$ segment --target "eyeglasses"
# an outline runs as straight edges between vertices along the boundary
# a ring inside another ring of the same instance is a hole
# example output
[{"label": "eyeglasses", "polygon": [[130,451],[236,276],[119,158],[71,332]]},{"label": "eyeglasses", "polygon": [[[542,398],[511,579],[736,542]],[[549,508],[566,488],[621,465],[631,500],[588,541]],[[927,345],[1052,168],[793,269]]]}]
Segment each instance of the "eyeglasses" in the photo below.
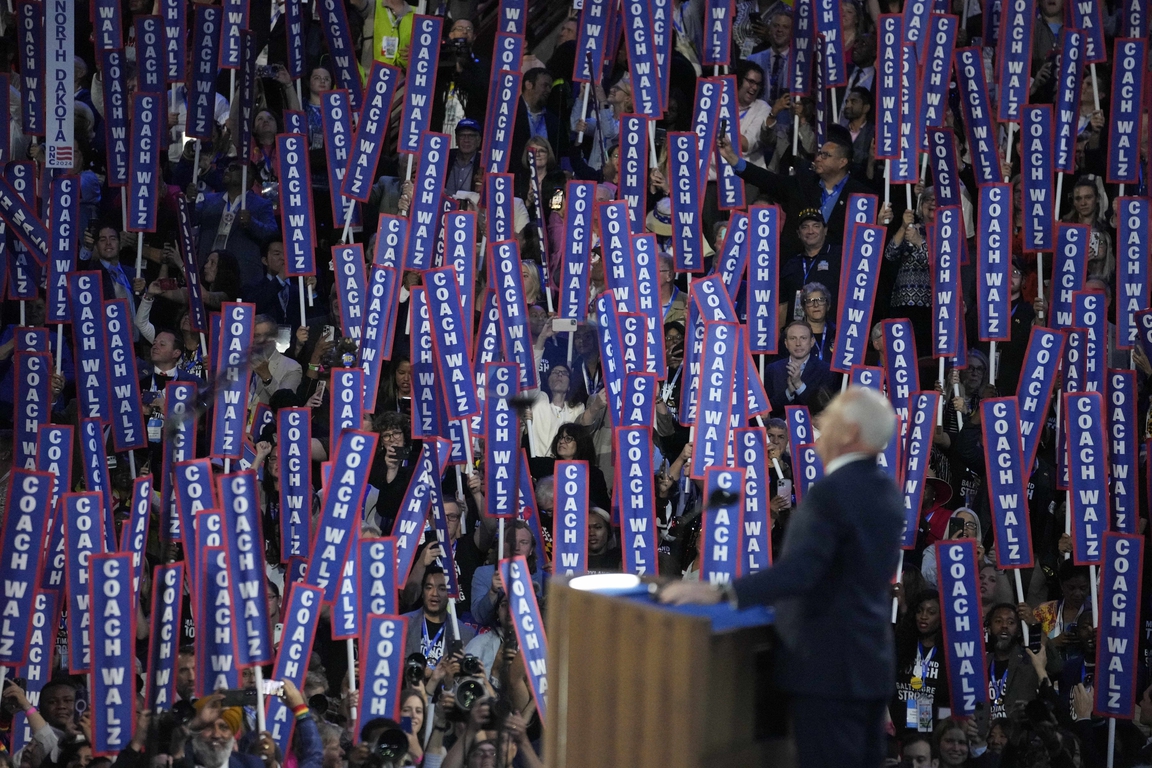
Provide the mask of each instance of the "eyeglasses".
[{"label": "eyeglasses", "polygon": [[399,430],[389,430],[381,434],[381,440],[385,442],[403,442],[405,438],[403,432]]},{"label": "eyeglasses", "polygon": [[823,159],[831,159],[835,156],[833,154],[824,150],[821,150],[816,153],[816,157]]},{"label": "eyeglasses", "polygon": [[557,445],[568,443],[575,443],[576,441],[574,437],[565,433],[564,435],[560,435],[557,439]]},{"label": "eyeglasses", "polygon": [[446,512],[445,517],[448,522],[460,522],[461,516],[459,513],[455,514],[447,514]]},{"label": "eyeglasses", "polygon": [[803,300],[803,304],[806,306],[820,306],[828,304],[828,299],[821,297],[814,297]]},{"label": "eyeglasses", "polygon": [[751,77],[746,77],[744,81],[745,84],[751,84],[757,87],[761,87],[764,81],[760,79],[754,79]]}]

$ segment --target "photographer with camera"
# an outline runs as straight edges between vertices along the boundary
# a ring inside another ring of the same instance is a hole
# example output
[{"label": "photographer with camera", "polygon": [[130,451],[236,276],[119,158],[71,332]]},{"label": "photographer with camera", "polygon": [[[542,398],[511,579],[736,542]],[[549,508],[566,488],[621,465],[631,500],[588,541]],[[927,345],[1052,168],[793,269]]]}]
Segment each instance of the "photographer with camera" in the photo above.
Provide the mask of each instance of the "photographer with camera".
[{"label": "photographer with camera", "polygon": [[[461,535],[466,507],[459,498],[453,496],[454,491],[442,489],[444,513],[447,521],[449,544],[452,548],[452,557],[460,590],[460,596],[456,601],[456,612],[461,621],[467,621],[470,617],[474,574],[485,561],[485,554],[491,546],[493,526],[484,512],[482,484],[471,488],[473,499],[480,511],[482,523],[473,525],[470,534]],[[423,545],[417,552],[414,564],[401,595],[401,604],[410,606],[423,599],[420,591],[426,569],[433,567],[440,570],[437,560],[445,555],[443,545],[435,539],[435,532],[427,531]],[[460,639],[466,643],[471,636]]]},{"label": "photographer with camera", "polygon": [[519,712],[511,711],[498,718],[499,702],[491,698],[477,700],[471,708],[463,731],[444,757],[441,768],[508,768],[519,755],[521,765],[531,768],[542,768],[543,764],[537,755],[527,734],[527,720]]},{"label": "photographer with camera", "polygon": [[[490,64],[476,55],[473,49],[476,35],[473,23],[467,19],[458,19],[453,23],[441,48],[441,59],[436,81],[436,92],[430,124],[447,135],[456,135],[458,123],[467,118],[473,121],[481,121],[485,118],[490,71]],[[447,190],[449,196],[457,190]]]}]

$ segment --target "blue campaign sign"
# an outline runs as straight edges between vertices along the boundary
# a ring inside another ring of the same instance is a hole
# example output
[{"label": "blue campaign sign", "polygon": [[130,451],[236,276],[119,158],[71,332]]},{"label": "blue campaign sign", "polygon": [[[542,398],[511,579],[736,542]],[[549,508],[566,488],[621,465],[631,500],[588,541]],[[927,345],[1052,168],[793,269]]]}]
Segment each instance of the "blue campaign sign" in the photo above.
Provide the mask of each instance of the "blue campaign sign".
[{"label": "blue campaign sign", "polygon": [[[871,366],[857,365],[852,368],[849,374],[851,385],[861,386],[883,392],[885,391],[885,372],[884,368],[876,366]],[[918,386],[912,389],[918,389]]]},{"label": "blue campaign sign", "polygon": [[692,131],[696,134],[700,177],[706,177],[713,152],[717,133],[721,94],[721,84],[718,79],[706,78],[697,78],[694,102],[695,110],[691,125]]},{"label": "blue campaign sign", "polygon": [[406,583],[424,528],[431,494],[430,489],[431,483],[440,483],[440,477],[432,477],[430,451],[440,452],[438,466],[445,466],[448,450],[447,444],[439,440],[428,440],[423,443],[419,460],[410,480],[395,521],[392,534],[396,541],[397,563],[397,584]]},{"label": "blue campaign sign", "polygon": [[[512,174],[489,172],[486,177],[484,198],[488,204],[487,215],[488,240],[491,245],[504,241],[516,239],[514,224],[514,178]],[[492,262],[489,261],[488,277],[491,277]]]},{"label": "blue campaign sign", "polygon": [[884,250],[885,229],[881,226],[857,224],[852,228],[850,236],[846,241],[840,281],[839,312],[836,343],[831,369],[836,372],[847,373],[853,365],[862,363],[870,332],[870,323],[879,274],[880,259]]},{"label": "blue campaign sign", "polygon": [[361,538],[358,543],[358,609],[361,619],[371,614],[381,614],[392,615],[399,612],[396,572],[396,540],[393,536],[380,538]]},{"label": "blue campaign sign", "polygon": [[[285,620],[273,673],[273,679],[290,681],[298,687],[304,684],[315,636],[316,629],[323,604],[323,592],[318,588],[293,581],[288,588],[284,614]],[[291,743],[291,737],[296,719],[280,697],[268,697],[266,722],[268,730],[281,750],[287,750]]]},{"label": "blue campaign sign", "polygon": [[898,416],[907,423],[910,413],[910,406],[912,395],[920,390],[917,352],[915,346],[915,335],[910,321],[906,319],[883,320],[884,353],[885,379],[888,383],[888,396]]},{"label": "blue campaign sign", "polygon": [[1079,133],[1079,109],[1081,89],[1081,80],[1084,62],[1084,34],[1078,30],[1065,28],[1063,32],[1060,55],[1054,118],[1054,134],[1053,163],[1055,172],[1072,173],[1075,168],[1075,140]]},{"label": "blue campaign sign", "polygon": [[369,270],[367,291],[368,301],[361,332],[360,365],[364,375],[364,386],[363,409],[370,413],[375,411],[380,381],[383,370],[383,360],[391,359],[397,318],[400,281],[397,270],[390,267],[374,267]]},{"label": "blue campaign sign", "polygon": [[938,542],[936,551],[943,631],[947,664],[951,708],[955,715],[971,716],[976,713],[978,705],[986,704],[988,693],[986,659],[984,650],[983,619],[979,583],[979,569],[976,557],[976,542],[970,539]]},{"label": "blue campaign sign", "polygon": [[92,615],[93,657],[91,700],[92,751],[95,756],[114,756],[129,745],[135,723],[136,693],[135,657],[132,651],[136,642],[136,593],[133,588],[131,555],[127,554],[95,554],[90,561],[89,595]]},{"label": "blue campaign sign", "polygon": [[362,428],[363,423],[362,407],[363,371],[358,368],[332,368],[331,375],[330,423],[329,445],[336,445],[343,431]]},{"label": "blue campaign sign", "polygon": [[423,133],[430,129],[433,103],[437,74],[443,18],[436,16],[413,16],[409,56],[405,84],[406,94],[400,124],[398,151],[404,153],[424,152],[421,139]]},{"label": "blue campaign sign", "polygon": [[617,447],[617,498],[620,510],[624,571],[641,575],[657,573],[657,539],[654,490],[652,480],[652,443],[650,427],[620,427],[615,430]]},{"label": "blue campaign sign", "polygon": [[133,574],[134,578],[133,589],[138,591],[144,563],[145,549],[148,539],[153,484],[151,474],[134,479],[128,519],[123,526],[118,550],[132,555]]},{"label": "blue campaign sign", "polygon": [[351,545],[354,527],[358,525],[360,508],[366,487],[368,474],[378,439],[377,434],[354,430],[344,430],[336,445],[331,480],[325,489],[322,509],[307,571],[306,583],[323,588],[327,603],[335,598],[336,587]]},{"label": "blue campaign sign", "polygon": [[[615,5],[611,0],[586,0],[580,13],[573,77],[573,82],[588,83],[594,77],[598,80],[597,72],[589,70],[589,61],[596,62],[601,60],[606,42],[606,35],[609,18]],[[614,39],[611,44],[616,44]],[[516,60],[518,66],[519,57]]]},{"label": "blue campaign sign", "polygon": [[636,290],[636,311],[643,315],[645,327],[645,348],[646,370],[654,374],[659,378],[663,378],[667,370],[663,329],[664,314],[659,291],[659,267],[657,239],[654,233],[631,236],[631,249]]},{"label": "blue campaign sign", "polygon": [[14,373],[13,380],[15,409],[13,423],[15,433],[13,442],[14,450],[13,465],[29,469],[35,469],[37,433],[40,427],[51,422],[52,395],[51,390],[52,362],[51,355],[47,353],[17,352],[14,357]]},{"label": "blue campaign sign", "polygon": [[222,688],[234,688],[239,686],[240,675],[236,660],[236,606],[231,602],[226,549],[220,546],[209,546],[202,549],[202,566],[194,592],[197,598],[193,610],[198,622],[197,635],[205,644],[196,650],[195,693],[200,698]]},{"label": "blue campaign sign", "polygon": [[198,560],[198,532],[196,528],[197,514],[205,510],[217,508],[211,463],[209,459],[193,459],[173,464],[170,472],[175,488],[175,516],[180,522],[180,530],[183,535],[184,551],[190,577],[195,584],[198,576],[197,564]]},{"label": "blue campaign sign", "polygon": [[[169,83],[181,83],[186,80],[187,58],[187,4],[181,0],[162,0],[161,5],[164,27],[165,71],[165,80]],[[297,71],[292,75],[297,78],[301,73]],[[291,7],[294,2],[288,2],[286,6]]]},{"label": "blue campaign sign", "polygon": [[358,566],[359,554],[359,530],[353,530],[353,545],[345,562],[331,613],[331,636],[333,640],[345,640],[360,637],[361,631],[359,601],[356,597],[361,580]]},{"label": "blue campaign sign", "polygon": [[1109,521],[1108,475],[1105,418],[1103,395],[1099,392],[1077,392],[1064,395],[1065,412],[1067,418],[1072,521],[1073,559],[1077,565],[1099,565],[1102,557],[1101,536],[1107,530]]},{"label": "blue campaign sign", "polygon": [[[1064,394],[1085,391],[1084,352],[1086,330],[1081,328],[1071,328],[1064,331],[1066,339],[1060,368],[1061,404],[1064,405]],[[1069,487],[1069,475],[1067,441],[1067,426],[1068,418],[1066,410],[1062,410],[1062,418],[1057,420],[1057,442],[1056,449],[1058,470],[1056,479],[1058,489],[1066,491]]]},{"label": "blue campaign sign", "polygon": [[71,674],[84,674],[92,669],[92,647],[89,582],[89,562],[93,555],[104,553],[104,523],[99,492],[66,493],[62,498],[66,538],[66,566],[68,601],[66,607],[68,618],[69,650],[68,669]]},{"label": "blue campaign sign", "polygon": [[1101,614],[1099,618],[1096,664],[1098,672],[1094,693],[1094,715],[1131,719],[1135,713],[1138,648],[1140,641],[1140,613],[1142,585],[1143,539],[1141,535],[1110,532],[1104,534],[1104,553],[1101,577]]},{"label": "blue campaign sign", "polygon": [[932,310],[933,314],[933,358],[954,357],[958,354],[958,337],[964,330],[959,320],[960,306],[960,263],[964,246],[964,236],[961,207],[938,207],[936,214],[935,226],[931,228],[932,235],[930,255],[933,278]]},{"label": "blue campaign sign", "polygon": [[1012,267],[1011,247],[1013,234],[1012,223],[1011,185],[999,182],[980,186],[977,221],[977,273],[983,277],[978,282],[977,304],[979,323],[979,337],[981,341],[1007,341],[1011,338],[1010,317],[1010,279]]},{"label": "blue campaign sign", "polygon": [[1073,297],[1076,292],[1083,290],[1087,267],[1087,251],[1091,230],[1090,225],[1059,223],[1057,227],[1057,243],[1053,258],[1052,274],[1053,278],[1053,286],[1050,309],[1051,318],[1055,328],[1068,328],[1073,326]]},{"label": "blue campaign sign", "polygon": [[509,599],[509,609],[538,711],[542,717],[546,716],[546,695],[548,691],[547,666],[547,643],[544,627],[527,563],[523,556],[517,556],[509,560],[502,560],[499,564],[503,581],[507,588]]},{"label": "blue campaign sign", "polygon": [[267,608],[267,580],[264,574],[264,548],[261,513],[258,501],[256,473],[250,470],[219,477],[218,481],[222,512],[226,534],[232,604],[236,607],[238,636],[238,664],[241,668],[271,662],[273,658],[273,647]]},{"label": "blue campaign sign", "polygon": [[407,619],[401,616],[390,615],[371,615],[366,617],[366,626],[361,646],[361,686],[360,703],[357,719],[363,723],[379,718],[397,718],[400,702],[400,691],[404,683],[405,644]]},{"label": "blue campaign sign", "polygon": [[487,513],[496,517],[513,518],[516,514],[516,484],[518,476],[517,464],[520,458],[518,421],[509,401],[519,391],[517,367],[511,363],[489,363],[485,365],[486,372],[485,425],[485,473]]},{"label": "blue campaign sign", "polygon": [[1043,426],[1047,417],[1053,389],[1062,358],[1065,338],[1062,333],[1034,326],[1031,331],[1021,376],[1018,384],[1017,395],[1019,418],[1019,428],[1022,444],[1022,466],[1026,472],[1031,473]]},{"label": "blue campaign sign", "polygon": [[197,4],[195,8],[195,26],[190,64],[192,68],[189,86],[186,126],[186,136],[211,142],[215,123],[215,82],[218,72],[218,53],[220,49],[222,8]]},{"label": "blue campaign sign", "polygon": [[798,482],[794,487],[797,504],[801,502],[804,496],[824,475],[824,469],[822,461],[816,451],[814,444],[802,444],[795,447],[797,475]]},{"label": "blue campaign sign", "polygon": [[[708,501],[701,522],[700,545],[700,579],[711,584],[728,584],[741,575],[739,543],[743,521],[745,475],[744,470],[711,466],[705,472],[704,479],[705,497]],[[724,501],[712,502],[716,497],[722,497]]]},{"label": "blue campaign sign", "polygon": [[633,371],[625,374],[624,378],[621,402],[621,426],[653,426],[655,422],[655,408],[657,385],[654,373]]},{"label": "blue campaign sign", "polygon": [[615,427],[619,425],[625,365],[619,339],[619,317],[610,291],[604,291],[596,300],[597,329],[604,388],[606,392],[610,423]]},{"label": "blue campaign sign", "polygon": [[331,249],[332,263],[340,313],[341,335],[359,342],[362,338],[363,322],[363,310],[365,305],[366,281],[363,247],[359,244],[333,246]]},{"label": "blue campaign sign", "polygon": [[[477,211],[451,211],[444,214],[444,232],[445,254],[443,264],[453,270],[453,276],[457,286],[460,316],[471,318],[476,314],[475,309],[477,241]],[[474,330],[472,321],[461,324],[466,357],[474,347]]]},{"label": "blue campaign sign", "polygon": [[730,430],[732,375],[736,368],[736,359],[741,350],[738,344],[737,326],[733,323],[705,321],[705,335],[702,357],[699,388],[700,392],[690,475],[694,478],[703,478],[705,468],[715,464],[725,464],[730,443]]},{"label": "blue campaign sign", "polygon": [[793,35],[793,53],[791,65],[790,92],[795,98],[809,95],[812,89],[813,61],[816,38],[816,32],[813,11],[814,0],[795,0],[795,17]]},{"label": "blue campaign sign", "polygon": [[325,137],[324,143],[330,200],[334,221],[340,227],[346,222],[351,228],[361,227],[360,209],[353,198],[345,195],[342,190],[350,157],[350,150],[354,143],[352,132],[350,99],[347,90],[328,90],[321,95],[321,122]]},{"label": "blue campaign sign", "polygon": [[308,139],[304,134],[290,133],[277,135],[277,155],[276,162],[279,181],[279,198],[285,248],[286,274],[291,277],[312,275],[316,274],[315,257],[316,234],[312,211],[313,207],[311,177],[308,154]]},{"label": "blue campaign sign", "polygon": [[1150,273],[1149,255],[1152,244],[1152,233],[1149,229],[1149,199],[1144,197],[1124,197],[1119,199],[1116,276],[1117,275],[1116,298],[1117,349],[1132,350],[1137,333],[1134,317],[1136,312],[1149,308],[1149,295]]},{"label": "blue campaign sign", "polygon": [[879,19],[877,35],[878,54],[876,79],[877,85],[874,113],[877,119],[876,128],[876,158],[880,160],[896,160],[900,155],[900,117],[896,107],[900,96],[900,76],[902,61],[903,19],[899,14],[882,14]]},{"label": "blue campaign sign", "polygon": [[[721,160],[717,149],[711,153],[718,182],[718,207],[722,210],[743,210],[747,204],[744,181],[736,174],[734,167]],[[734,150],[740,154],[739,114],[740,110],[737,94],[738,87],[734,76],[726,75],[719,78],[721,86],[718,116],[721,125],[727,124],[727,138]]]},{"label": "blue campaign sign", "polygon": [[77,396],[80,415],[108,422],[111,409],[107,367],[102,333],[99,328],[102,318],[101,275],[97,270],[70,273],[68,279],[71,302],[71,318],[75,356]]},{"label": "blue campaign sign", "polygon": [[[914,183],[919,179],[918,151],[922,142],[919,118],[917,91],[919,85],[918,74],[918,60],[914,43],[904,43],[901,47],[899,105],[900,121],[900,152],[890,167],[890,182],[899,184]],[[818,102],[817,118],[820,115]]]},{"label": "blue campaign sign", "polygon": [[[137,72],[137,87],[140,92],[163,94],[165,87],[162,18],[158,15],[145,15],[135,17],[135,33]],[[251,105],[251,99],[240,103]],[[249,141],[246,139],[241,146],[248,146]]]},{"label": "blue campaign sign", "polygon": [[652,30],[652,23],[649,4],[640,0],[626,0],[623,4],[624,36],[627,47],[635,109],[637,113],[656,119],[661,119],[661,87]]},{"label": "blue campaign sign", "polygon": [[[317,0],[316,6],[333,70],[333,78],[337,87],[348,91],[352,109],[359,109],[362,96],[362,90],[358,60],[359,56],[353,47],[353,39],[345,5],[337,0]],[[412,44],[413,48],[424,43],[423,37],[417,37],[415,23],[413,29]],[[432,60],[436,61],[435,54]]]},{"label": "blue campaign sign", "polygon": [[1002,181],[995,133],[992,128],[992,115],[988,102],[988,91],[983,68],[983,56],[980,48],[966,48],[955,51],[956,71],[968,140],[976,181],[979,186]]},{"label": "blue campaign sign", "polygon": [[668,133],[670,155],[672,232],[674,247],[675,270],[679,272],[699,273],[704,271],[703,258],[703,228],[701,224],[701,210],[703,198],[700,187],[698,136],[694,133],[686,132]]},{"label": "blue campaign sign", "polygon": [[310,533],[312,489],[311,472],[311,431],[310,410],[305,408],[282,408],[277,413],[277,437],[281,540],[280,544],[281,560],[286,563],[290,557],[305,556],[311,539]]},{"label": "blue campaign sign", "polygon": [[981,402],[982,432],[984,442],[989,498],[996,529],[996,550],[998,567],[1003,569],[1032,567],[1033,562],[1027,496],[1025,489],[1028,473],[1022,469],[1020,441],[1018,435],[1019,416],[1017,399],[1013,397],[987,399]]},{"label": "blue campaign sign", "polygon": [[[15,676],[26,679],[25,692],[30,702],[38,706],[40,692],[50,679],[54,665],[53,653],[60,624],[61,593],[57,590],[41,588],[35,591],[26,663],[15,669]],[[11,733],[10,751],[14,754],[33,740],[33,734],[25,713],[21,711],[14,714]]]},{"label": "blue campaign sign", "polygon": [[433,344],[436,352],[437,376],[444,386],[447,396],[445,403],[451,419],[461,419],[477,413],[479,409],[474,380],[469,371],[470,366],[468,346],[463,329],[465,325],[470,325],[471,310],[460,320],[462,314],[459,290],[453,267],[447,266],[425,272],[425,291],[430,313]]},{"label": "blue campaign sign", "polygon": [[809,410],[807,406],[785,406],[785,412],[790,446],[798,446],[804,444],[813,444],[815,439]]},{"label": "blue campaign sign", "polygon": [[216,391],[211,444],[211,455],[219,458],[240,459],[242,455],[242,446],[249,388],[249,358],[254,324],[255,304],[224,302],[222,306],[222,329],[217,360],[218,378],[222,380]]},{"label": "blue campaign sign", "polygon": [[112,516],[113,502],[111,477],[109,475],[104,433],[99,422],[93,419],[81,419],[79,435],[82,466],[86,488],[90,491],[99,493],[101,499],[104,524],[104,551],[115,551],[114,528]]},{"label": "blue campaign sign", "polygon": [[1000,121],[1021,122],[1023,106],[1027,103],[1030,80],[1031,54],[1036,13],[1035,0],[1004,0],[1002,11],[999,47],[996,57],[996,80],[1000,88],[1000,95],[997,117]]},{"label": "blue campaign sign", "polygon": [[919,119],[921,130],[944,127],[948,103],[948,93],[951,77],[954,49],[959,19],[953,15],[934,13],[930,15],[929,29],[923,57],[918,55],[918,61],[922,61],[922,85],[920,94]]},{"label": "blue campaign sign", "polygon": [[1147,53],[1147,40],[1118,38],[1114,41],[1113,70],[1107,151],[1107,183],[1137,183],[1140,177],[1140,164],[1139,135],[1141,121]]},{"label": "blue campaign sign", "polygon": [[735,455],[735,466],[744,471],[744,506],[742,512],[743,518],[740,534],[740,573],[747,575],[770,567],[772,561],[770,541],[770,512],[771,490],[766,430],[761,427],[738,429],[734,431]]},{"label": "blue campaign sign", "polygon": [[[646,207],[648,151],[647,142],[648,138],[647,127],[648,119],[642,115],[625,114],[620,116],[619,173],[619,198],[627,204],[630,230],[634,234],[642,234],[645,230],[643,213]],[[569,188],[578,182],[569,181]],[[569,247],[575,244],[568,238]]]},{"label": "blue campaign sign", "polygon": [[175,701],[177,676],[177,663],[181,634],[184,585],[184,563],[177,562],[156,567],[153,572],[148,663],[145,673],[145,704],[149,711],[170,711]]},{"label": "blue campaign sign", "polygon": [[779,228],[780,210],[776,205],[766,206],[753,206],[749,214],[750,248],[748,270],[747,306],[748,310],[748,340],[751,351],[757,354],[775,354],[779,344],[778,295],[780,236]]},{"label": "blue campaign sign", "polygon": [[1052,109],[1050,105],[1027,105],[1023,109],[1021,164],[1022,192],[1024,203],[1022,218],[1024,251],[1049,251],[1053,249],[1054,193],[1054,160],[1053,156],[1054,134]]},{"label": "blue campaign sign", "polygon": [[342,191],[346,197],[362,202],[368,202],[381,149],[386,135],[393,97],[401,74],[398,68],[376,61],[369,76],[365,100],[361,110],[356,133],[343,182]]},{"label": "blue campaign sign", "polygon": [[737,300],[747,266],[749,251],[749,215],[741,211],[734,211],[731,215],[724,240],[719,250],[719,256],[714,270],[721,275],[733,303]]},{"label": "blue campaign sign", "polygon": [[591,242],[592,212],[595,194],[595,183],[572,180],[567,183],[565,218],[565,237],[561,260],[558,317],[582,321],[587,317],[589,258]]},{"label": "blue campaign sign", "polygon": [[114,446],[118,452],[147,447],[147,442],[143,413],[138,406],[140,399],[140,382],[137,372],[136,357],[132,342],[132,327],[133,321],[126,298],[104,301],[104,314],[103,333],[110,383],[114,396],[111,411],[112,431]]},{"label": "blue campaign sign", "polygon": [[519,367],[519,385],[521,389],[532,389],[539,386],[536,365],[531,346],[526,303],[524,297],[523,276],[518,244],[514,240],[490,244],[491,269],[494,273],[493,287],[498,298],[503,344],[503,357],[507,361],[516,363]]},{"label": "blue campaign sign", "polygon": [[507,172],[511,158],[511,146],[521,90],[522,74],[518,72],[506,71],[494,71],[491,92],[495,94],[492,105],[489,110],[489,119],[485,124],[485,134],[483,140],[483,166],[488,174]]},{"label": "blue campaign sign", "polygon": [[1137,533],[1139,491],[1138,487],[1139,471],[1138,459],[1137,396],[1136,372],[1132,370],[1113,370],[1108,370],[1107,383],[1108,450],[1111,510],[1111,530],[1123,533]]},{"label": "blue campaign sign", "polygon": [[427,270],[433,266],[432,258],[441,224],[441,196],[451,142],[449,137],[441,133],[427,132],[420,138],[417,169],[413,182],[412,205],[410,217],[410,228],[404,262],[405,269]]},{"label": "blue campaign sign", "polygon": [[553,524],[553,572],[557,575],[575,576],[585,573],[588,567],[588,544],[587,529],[589,509],[588,494],[588,465],[586,461],[557,461],[554,472],[555,484]]},{"label": "blue campaign sign", "polygon": [[901,545],[905,550],[915,548],[924,486],[926,482],[930,454],[935,427],[939,393],[932,391],[916,393],[913,397],[905,442],[905,469],[903,487],[905,525]]},{"label": "blue campaign sign", "polygon": [[[26,661],[34,607],[34,598],[40,575],[43,558],[46,525],[50,515],[50,500],[54,481],[51,473],[12,468],[7,497],[0,551],[5,555],[0,561],[0,582],[6,595],[5,614],[0,621],[0,661],[7,666],[18,666]],[[71,634],[77,644],[78,637]]]},{"label": "blue campaign sign", "polygon": [[[1084,63],[1099,63],[1107,61],[1107,53],[1105,45],[1103,21],[1099,0],[1079,0],[1066,6],[1066,11],[1070,11],[1071,23],[1065,27],[1082,31],[1084,38]],[[1122,18],[1119,36],[1140,38],[1147,35],[1147,20],[1140,2],[1127,2],[1122,4],[1123,10],[1122,17],[1126,17],[1127,25]],[[1143,16],[1143,26],[1139,25]]]},{"label": "blue campaign sign", "polygon": [[194,406],[197,385],[189,382],[170,381],[164,389],[164,412],[165,422],[171,431],[170,437],[163,444],[161,491],[161,540],[166,541],[179,541],[182,537],[181,518],[176,514],[174,490],[172,480],[172,469],[176,463],[191,459],[195,453],[197,419]]},{"label": "blue campaign sign", "polygon": [[49,215],[51,228],[46,303],[46,323],[69,322],[71,318],[68,291],[68,273],[75,270],[78,241],[80,179],[78,175],[68,174],[52,180],[51,185]]},{"label": "blue campaign sign", "polygon": [[[938,207],[960,206],[964,203],[961,194],[962,184],[959,177],[960,168],[955,135],[951,128],[927,128],[928,151],[934,173],[934,187],[937,193]],[[874,216],[861,223],[871,223],[875,221]]]},{"label": "blue campaign sign", "polygon": [[1107,299],[1102,291],[1089,290],[1073,293],[1073,326],[1084,329],[1083,340],[1083,391],[1103,392],[1107,355]]}]

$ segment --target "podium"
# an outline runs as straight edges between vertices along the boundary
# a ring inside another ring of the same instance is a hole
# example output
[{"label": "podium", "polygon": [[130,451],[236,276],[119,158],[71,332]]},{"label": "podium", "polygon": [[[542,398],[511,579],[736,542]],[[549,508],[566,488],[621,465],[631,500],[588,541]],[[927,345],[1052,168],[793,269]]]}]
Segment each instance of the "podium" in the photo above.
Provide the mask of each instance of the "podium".
[{"label": "podium", "polygon": [[770,687],[771,609],[734,612],[728,605],[671,607],[657,604],[644,585],[628,594],[608,594],[571,588],[568,578],[556,577],[549,584],[547,620],[549,692],[544,744],[545,764],[552,768],[603,768],[610,765],[637,768],[711,768],[718,766],[791,766],[794,762],[787,739],[766,737],[765,725],[781,727],[782,713]]}]

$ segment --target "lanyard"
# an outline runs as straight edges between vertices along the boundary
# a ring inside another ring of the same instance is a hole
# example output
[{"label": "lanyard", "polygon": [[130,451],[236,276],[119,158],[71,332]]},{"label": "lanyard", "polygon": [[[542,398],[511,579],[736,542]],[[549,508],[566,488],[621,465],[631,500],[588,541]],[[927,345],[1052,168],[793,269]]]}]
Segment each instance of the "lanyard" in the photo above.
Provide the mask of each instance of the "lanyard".
[{"label": "lanyard", "polygon": [[677,382],[683,370],[683,363],[681,366],[677,368],[676,373],[670,382],[665,383],[662,388],[662,400],[667,404],[671,397]]},{"label": "lanyard", "polygon": [[[439,630],[433,638],[429,639],[426,617],[422,618],[422,632],[421,649],[427,659],[431,660],[434,655],[432,651],[441,646],[443,633],[447,623],[442,624]],[[435,658],[439,660],[441,654],[435,654]]]},{"label": "lanyard", "polygon": [[587,371],[586,364],[583,364],[581,367],[586,389],[586,393],[590,396],[597,393],[600,388],[600,371],[598,370],[590,382]]},{"label": "lanyard", "polygon": [[922,644],[918,641],[917,655],[915,665],[913,669],[913,678],[923,680],[926,675],[927,669],[930,662],[934,656],[936,650],[935,646],[929,649],[927,655],[924,655],[924,650]]},{"label": "lanyard", "polygon": [[990,694],[994,704],[998,706],[1002,705],[1006,687],[1006,683],[1008,672],[1007,661],[1005,669],[998,681],[994,677],[993,665],[989,665],[989,674]]}]

